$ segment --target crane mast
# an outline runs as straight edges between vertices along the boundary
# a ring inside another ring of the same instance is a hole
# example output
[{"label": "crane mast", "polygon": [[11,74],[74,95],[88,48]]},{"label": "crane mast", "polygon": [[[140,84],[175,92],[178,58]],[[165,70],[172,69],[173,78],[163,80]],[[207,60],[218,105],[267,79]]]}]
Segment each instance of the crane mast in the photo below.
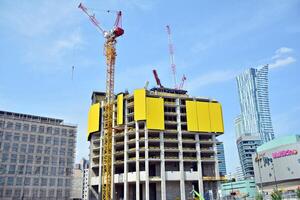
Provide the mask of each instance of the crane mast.
[{"label": "crane mast", "polygon": [[174,83],[174,87],[175,89],[179,86],[177,86],[176,69],[176,66],[174,58],[174,49],[171,37],[171,30],[169,25],[166,26],[168,37],[169,46],[170,62],[173,75]]},{"label": "crane mast", "polygon": [[97,27],[97,30],[101,32],[105,38],[104,48],[106,60],[106,95],[103,115],[104,119],[103,155],[102,160],[102,182],[101,186],[102,192],[102,200],[111,200],[112,198],[112,144],[113,122],[113,114],[114,92],[114,85],[115,65],[116,55],[117,57],[116,49],[116,45],[117,41],[116,38],[124,34],[124,31],[121,27],[121,11],[117,11],[117,17],[113,29],[109,31],[102,29],[94,14],[90,14],[87,8],[81,3],[77,6],[86,14],[87,14],[92,23]]}]

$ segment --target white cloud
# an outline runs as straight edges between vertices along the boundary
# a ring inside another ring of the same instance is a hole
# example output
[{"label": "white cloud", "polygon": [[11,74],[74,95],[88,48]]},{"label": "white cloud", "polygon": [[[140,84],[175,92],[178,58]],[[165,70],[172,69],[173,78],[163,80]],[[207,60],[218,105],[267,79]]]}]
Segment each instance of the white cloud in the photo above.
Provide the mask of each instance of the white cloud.
[{"label": "white cloud", "polygon": [[293,52],[293,49],[286,47],[282,47],[278,49],[275,51],[275,55],[271,58],[274,59],[281,57],[286,54]]},{"label": "white cloud", "polygon": [[285,66],[293,63],[297,61],[296,60],[294,57],[288,56],[290,57],[276,59],[274,63],[269,64],[269,68],[271,69],[276,68],[283,67]]},{"label": "white cloud", "polygon": [[291,64],[297,61],[296,60],[291,54],[293,51],[293,49],[291,48],[285,47],[281,47],[275,51],[275,55],[273,57],[272,55],[271,62],[273,62],[269,64],[270,69],[272,69],[286,66],[287,65]]}]

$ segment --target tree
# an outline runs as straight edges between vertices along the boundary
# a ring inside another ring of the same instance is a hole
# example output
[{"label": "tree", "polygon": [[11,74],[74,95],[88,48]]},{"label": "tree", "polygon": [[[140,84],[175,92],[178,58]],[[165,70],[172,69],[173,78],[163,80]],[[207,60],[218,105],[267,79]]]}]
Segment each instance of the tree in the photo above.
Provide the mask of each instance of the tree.
[{"label": "tree", "polygon": [[300,199],[300,187],[298,187],[296,191],[297,198]]},{"label": "tree", "polygon": [[282,192],[276,189],[274,189],[271,195],[272,200],[282,200]]},{"label": "tree", "polygon": [[263,196],[262,193],[257,193],[255,199],[256,200],[263,200]]}]

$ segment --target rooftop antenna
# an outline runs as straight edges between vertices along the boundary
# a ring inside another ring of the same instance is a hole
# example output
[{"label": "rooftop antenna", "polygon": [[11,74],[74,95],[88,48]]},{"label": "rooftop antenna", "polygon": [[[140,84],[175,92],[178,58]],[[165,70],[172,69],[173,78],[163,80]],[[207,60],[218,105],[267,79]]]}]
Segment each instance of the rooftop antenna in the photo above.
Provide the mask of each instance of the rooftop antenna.
[{"label": "rooftop antenna", "polygon": [[74,71],[75,67],[73,66],[72,67],[72,71],[71,78],[73,81]]}]

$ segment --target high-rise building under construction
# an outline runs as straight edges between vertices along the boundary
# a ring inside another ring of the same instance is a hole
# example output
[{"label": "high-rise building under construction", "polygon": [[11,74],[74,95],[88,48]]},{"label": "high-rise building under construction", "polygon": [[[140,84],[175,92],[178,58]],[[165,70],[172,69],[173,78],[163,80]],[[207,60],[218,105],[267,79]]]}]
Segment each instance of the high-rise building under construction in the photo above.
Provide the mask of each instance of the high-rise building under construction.
[{"label": "high-rise building under construction", "polygon": [[[138,89],[131,94],[127,92],[118,94],[114,103],[112,153],[112,198],[116,200],[122,199],[127,200],[187,200],[193,197],[192,189],[203,195],[215,199],[217,198],[219,181],[224,177],[220,177],[217,154],[217,136],[221,135],[224,131],[221,104],[214,100],[200,97],[191,97],[183,90],[179,90],[163,88],[154,88],[150,90]],[[90,143],[90,171],[89,175],[90,199],[100,199],[102,181],[101,177],[103,162],[102,156],[103,142],[103,132],[104,122],[103,118],[105,97],[105,93],[96,92],[92,93],[92,104],[89,111],[88,128],[88,139]]]}]

